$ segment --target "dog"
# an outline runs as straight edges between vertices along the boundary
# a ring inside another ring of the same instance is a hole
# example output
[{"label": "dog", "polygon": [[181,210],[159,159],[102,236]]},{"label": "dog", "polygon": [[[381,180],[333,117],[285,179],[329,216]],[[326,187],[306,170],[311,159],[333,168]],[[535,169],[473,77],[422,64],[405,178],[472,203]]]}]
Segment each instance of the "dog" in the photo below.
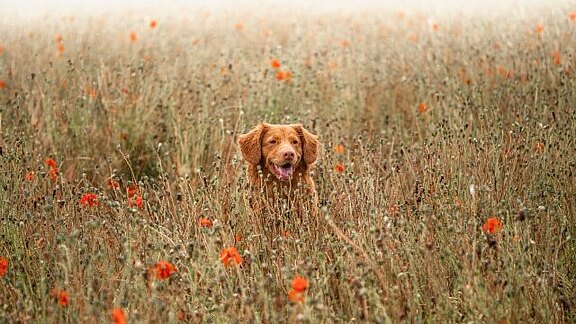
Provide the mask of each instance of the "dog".
[{"label": "dog", "polygon": [[281,213],[297,214],[301,217],[305,214],[317,214],[318,201],[315,182],[312,176],[311,172],[318,158],[319,144],[318,138],[304,128],[301,124],[281,125],[262,123],[237,139],[243,157],[247,165],[247,175],[248,181],[252,188],[251,203],[253,210],[258,214],[273,214],[278,218]]}]

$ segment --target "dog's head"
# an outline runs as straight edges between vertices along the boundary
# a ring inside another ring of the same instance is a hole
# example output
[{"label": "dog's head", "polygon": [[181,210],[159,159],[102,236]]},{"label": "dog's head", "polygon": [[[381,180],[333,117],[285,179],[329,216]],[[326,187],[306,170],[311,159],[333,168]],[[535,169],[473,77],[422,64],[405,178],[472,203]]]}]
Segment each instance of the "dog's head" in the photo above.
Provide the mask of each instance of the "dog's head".
[{"label": "dog's head", "polygon": [[246,134],[240,136],[238,141],[243,157],[248,163],[266,168],[280,180],[287,180],[291,178],[294,172],[300,165],[306,169],[313,165],[317,159],[318,155],[318,142],[317,137],[309,132],[300,124],[284,125],[275,125],[263,123],[257,126]]}]

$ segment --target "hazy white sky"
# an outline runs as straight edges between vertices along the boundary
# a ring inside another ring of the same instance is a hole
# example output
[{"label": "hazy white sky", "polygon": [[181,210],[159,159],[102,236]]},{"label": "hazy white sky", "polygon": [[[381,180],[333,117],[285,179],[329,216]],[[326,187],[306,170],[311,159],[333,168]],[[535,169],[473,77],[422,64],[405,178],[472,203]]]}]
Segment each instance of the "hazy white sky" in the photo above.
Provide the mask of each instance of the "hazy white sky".
[{"label": "hazy white sky", "polygon": [[95,12],[121,8],[126,9],[167,10],[176,10],[187,7],[220,8],[234,9],[239,8],[273,8],[280,12],[284,8],[299,8],[309,11],[345,11],[362,10],[382,8],[396,10],[402,9],[411,10],[418,10],[435,14],[448,13],[466,13],[470,14],[514,10],[538,9],[539,7],[556,6],[560,5],[567,8],[573,7],[576,11],[576,0],[570,0],[355,0],[219,0],[0,0],[0,9],[5,14],[16,13],[20,15],[54,12],[61,14],[80,11]]}]

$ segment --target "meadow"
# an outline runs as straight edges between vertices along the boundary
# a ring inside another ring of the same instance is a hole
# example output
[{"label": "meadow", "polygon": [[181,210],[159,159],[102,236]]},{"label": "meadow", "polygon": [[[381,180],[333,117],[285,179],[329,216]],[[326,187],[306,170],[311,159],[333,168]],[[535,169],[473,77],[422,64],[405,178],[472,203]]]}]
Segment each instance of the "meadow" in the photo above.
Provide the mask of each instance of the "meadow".
[{"label": "meadow", "polygon": [[[416,10],[396,10],[313,13],[299,12],[194,10],[176,13],[113,12],[104,14],[48,15],[28,19],[0,16],[0,322],[86,323],[105,322],[311,322],[411,322],[564,323],[576,320],[576,159],[576,7],[559,6],[479,17],[430,15]],[[245,168],[236,145],[236,137],[263,121],[273,123],[301,123],[320,138],[322,149],[315,173],[321,213],[320,219],[293,219],[286,215],[269,215],[284,220],[283,230],[274,238],[249,209]]]}]

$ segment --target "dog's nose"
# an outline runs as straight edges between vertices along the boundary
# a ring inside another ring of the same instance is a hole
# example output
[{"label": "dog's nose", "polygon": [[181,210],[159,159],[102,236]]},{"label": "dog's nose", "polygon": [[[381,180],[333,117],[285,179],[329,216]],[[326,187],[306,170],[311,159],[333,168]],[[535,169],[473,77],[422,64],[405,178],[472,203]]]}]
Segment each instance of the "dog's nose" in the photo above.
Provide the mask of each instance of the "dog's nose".
[{"label": "dog's nose", "polygon": [[290,161],[294,159],[295,155],[295,153],[291,151],[287,151],[283,153],[283,158],[288,161]]}]

